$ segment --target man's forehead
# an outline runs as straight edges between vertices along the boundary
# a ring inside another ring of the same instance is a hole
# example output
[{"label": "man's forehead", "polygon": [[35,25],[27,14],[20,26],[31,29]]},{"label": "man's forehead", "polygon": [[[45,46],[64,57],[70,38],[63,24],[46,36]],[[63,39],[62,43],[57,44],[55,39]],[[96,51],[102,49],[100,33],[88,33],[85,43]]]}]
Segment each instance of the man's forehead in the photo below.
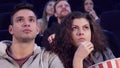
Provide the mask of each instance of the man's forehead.
[{"label": "man's forehead", "polygon": [[27,16],[32,17],[30,16],[36,17],[33,11],[27,9],[23,9],[18,11],[13,15],[15,16],[20,17],[24,16],[22,17]]},{"label": "man's forehead", "polygon": [[67,1],[63,0],[61,1],[59,1],[56,5],[56,6],[62,4],[68,4],[69,6],[69,3]]},{"label": "man's forehead", "polygon": [[34,16],[16,16],[16,18],[26,18],[24,17],[33,18],[37,18]]}]

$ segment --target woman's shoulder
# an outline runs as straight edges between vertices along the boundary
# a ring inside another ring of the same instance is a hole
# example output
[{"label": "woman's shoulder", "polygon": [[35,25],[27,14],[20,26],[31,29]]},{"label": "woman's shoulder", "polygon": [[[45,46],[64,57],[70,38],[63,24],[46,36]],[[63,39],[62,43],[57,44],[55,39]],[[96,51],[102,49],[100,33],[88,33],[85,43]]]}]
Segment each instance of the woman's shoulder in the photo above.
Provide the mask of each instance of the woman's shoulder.
[{"label": "woman's shoulder", "polygon": [[37,19],[38,24],[39,23],[43,23],[43,19],[41,18],[39,19]]},{"label": "woman's shoulder", "polygon": [[107,58],[107,59],[111,59],[115,58],[114,54],[113,53],[109,47],[106,47],[104,51],[103,52],[104,56],[108,57]]}]

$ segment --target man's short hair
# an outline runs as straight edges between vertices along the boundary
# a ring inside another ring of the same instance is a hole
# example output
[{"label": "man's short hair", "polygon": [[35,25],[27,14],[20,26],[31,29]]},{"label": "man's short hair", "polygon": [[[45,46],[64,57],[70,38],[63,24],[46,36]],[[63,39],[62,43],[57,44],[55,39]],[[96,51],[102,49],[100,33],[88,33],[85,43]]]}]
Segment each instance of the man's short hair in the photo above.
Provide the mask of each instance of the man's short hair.
[{"label": "man's short hair", "polygon": [[56,12],[56,5],[61,1],[67,1],[68,3],[68,0],[57,0],[54,6],[54,12]]},{"label": "man's short hair", "polygon": [[15,13],[22,9],[27,9],[33,11],[36,16],[37,16],[35,12],[34,11],[34,6],[32,4],[26,3],[20,3],[15,6],[11,15],[11,26],[13,23],[13,17]]}]

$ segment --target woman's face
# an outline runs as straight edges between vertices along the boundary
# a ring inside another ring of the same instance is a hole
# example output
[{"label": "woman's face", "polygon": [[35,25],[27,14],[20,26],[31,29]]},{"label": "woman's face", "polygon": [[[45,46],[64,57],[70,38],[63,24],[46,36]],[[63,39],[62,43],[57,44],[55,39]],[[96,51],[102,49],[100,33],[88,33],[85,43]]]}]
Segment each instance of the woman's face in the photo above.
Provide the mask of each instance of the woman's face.
[{"label": "woman's face", "polygon": [[91,41],[91,32],[90,25],[87,19],[83,18],[77,18],[73,20],[72,29],[72,38],[75,45],[76,46],[78,47],[80,44],[81,43],[85,41]]},{"label": "woman's face", "polygon": [[87,12],[89,12],[93,10],[94,5],[92,0],[85,0],[84,3],[84,10]]},{"label": "woman's face", "polygon": [[54,13],[54,7],[55,1],[51,1],[47,4],[46,9],[47,16],[48,15],[53,15]]}]

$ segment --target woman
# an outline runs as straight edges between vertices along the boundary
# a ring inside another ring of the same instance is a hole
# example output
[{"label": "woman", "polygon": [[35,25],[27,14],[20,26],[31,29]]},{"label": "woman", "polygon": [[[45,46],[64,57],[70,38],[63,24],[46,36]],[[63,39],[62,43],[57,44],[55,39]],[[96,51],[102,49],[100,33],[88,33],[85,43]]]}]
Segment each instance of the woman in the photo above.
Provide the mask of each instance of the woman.
[{"label": "woman", "polygon": [[84,12],[86,12],[90,14],[97,22],[98,23],[100,23],[100,20],[96,13],[94,9],[94,4],[93,0],[83,0],[83,7],[84,5],[83,9],[84,7]]},{"label": "woman", "polygon": [[54,5],[56,1],[54,0],[50,0],[50,2],[49,0],[45,6],[44,10],[43,11],[43,15],[41,19],[38,19],[38,23],[39,21],[41,28],[42,26],[41,30],[42,28],[42,32],[40,33],[44,33],[44,32],[48,27],[49,24],[52,24],[50,23],[48,23],[50,17],[54,15]]},{"label": "woman", "polygon": [[115,58],[113,54],[110,49],[109,49],[107,45],[108,45],[105,37],[102,32],[100,27],[89,14],[87,14],[79,12],[74,12],[69,14],[62,20],[61,25],[61,27],[56,35],[56,36],[53,43],[52,42],[51,46],[49,46],[48,50],[50,49],[54,52],[58,54],[63,63],[65,67],[66,68],[87,68],[92,65],[109,59]]}]

